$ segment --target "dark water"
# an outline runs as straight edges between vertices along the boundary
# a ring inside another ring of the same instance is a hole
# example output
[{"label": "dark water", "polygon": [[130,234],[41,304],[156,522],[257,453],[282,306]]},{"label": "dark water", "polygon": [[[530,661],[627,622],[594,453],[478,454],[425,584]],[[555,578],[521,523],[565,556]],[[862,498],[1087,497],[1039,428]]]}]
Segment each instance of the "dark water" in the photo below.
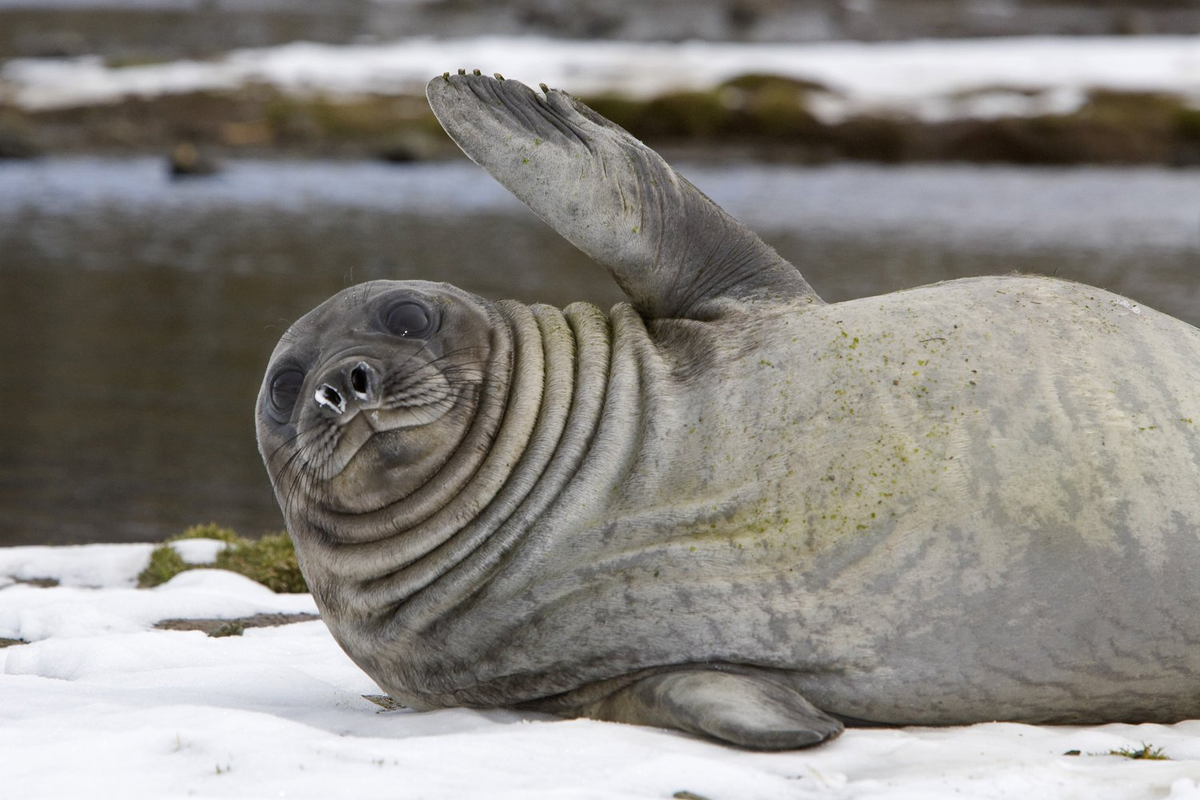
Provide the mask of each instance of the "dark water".
[{"label": "dark water", "polygon": [[[254,444],[252,405],[266,360],[285,325],[331,294],[352,283],[382,277],[446,280],[485,296],[564,304],[581,298],[608,306],[620,297],[604,275],[469,163],[404,166],[286,162],[236,164],[216,179],[171,183],[158,161],[51,161],[0,165],[0,543],[156,540],[189,524],[212,520],[252,535],[283,526]],[[744,166],[684,169],[694,182],[798,264],[816,290],[831,302],[966,275],[1023,271],[1053,274],[1100,285],[1197,324],[1200,320],[1200,173],[1147,170],[1032,171],[1015,169],[838,167],[815,169]]]},{"label": "dark water", "polygon": [[0,58],[99,55],[133,63],[146,59],[197,58],[221,53],[233,48],[270,46],[296,41],[350,42],[369,31],[371,3],[359,0],[141,0],[0,0]]}]

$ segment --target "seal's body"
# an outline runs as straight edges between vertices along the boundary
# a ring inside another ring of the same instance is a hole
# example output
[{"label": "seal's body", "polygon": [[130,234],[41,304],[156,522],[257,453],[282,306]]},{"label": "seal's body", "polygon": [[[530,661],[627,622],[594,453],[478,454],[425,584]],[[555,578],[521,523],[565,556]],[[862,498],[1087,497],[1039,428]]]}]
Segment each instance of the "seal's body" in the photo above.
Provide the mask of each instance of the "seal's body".
[{"label": "seal's body", "polygon": [[1200,388],[1200,331],[1100,289],[1036,277],[971,279],[833,305],[823,304],[794,270],[629,136],[565,96],[477,76],[446,76],[429,87],[435,112],[466,151],[565,235],[611,270],[633,301],[606,315],[586,304],[557,309],[487,301],[437,283],[379,282],[345,291],[299,322],[275,351],[260,401],[259,440],[311,588],[337,641],[391,695],[414,708],[511,706],[680,728],[753,748],[797,747],[835,736],[844,720],[889,724],[944,724],[999,719],[1039,722],[1167,721],[1200,714]]}]

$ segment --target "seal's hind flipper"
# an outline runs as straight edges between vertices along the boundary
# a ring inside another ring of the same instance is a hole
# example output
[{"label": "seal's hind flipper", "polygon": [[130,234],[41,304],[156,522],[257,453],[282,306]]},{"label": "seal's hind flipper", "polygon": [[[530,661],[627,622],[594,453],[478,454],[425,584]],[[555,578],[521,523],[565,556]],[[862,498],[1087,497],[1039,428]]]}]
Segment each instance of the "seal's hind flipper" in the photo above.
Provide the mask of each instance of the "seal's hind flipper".
[{"label": "seal's hind flipper", "polygon": [[541,94],[516,81],[449,73],[430,82],[426,91],[435,116],[462,150],[574,245],[607,268],[643,316],[704,318],[716,312],[713,302],[727,298],[747,300],[817,298],[800,274],[748,229],[738,223],[633,136],[562,91],[545,89]]},{"label": "seal's hind flipper", "polygon": [[838,736],[843,730],[842,723],[813,706],[797,691],[769,674],[693,669],[682,669],[641,679],[584,710],[584,715],[597,719],[677,729],[710,737],[742,747],[761,750],[780,750],[808,747]]}]

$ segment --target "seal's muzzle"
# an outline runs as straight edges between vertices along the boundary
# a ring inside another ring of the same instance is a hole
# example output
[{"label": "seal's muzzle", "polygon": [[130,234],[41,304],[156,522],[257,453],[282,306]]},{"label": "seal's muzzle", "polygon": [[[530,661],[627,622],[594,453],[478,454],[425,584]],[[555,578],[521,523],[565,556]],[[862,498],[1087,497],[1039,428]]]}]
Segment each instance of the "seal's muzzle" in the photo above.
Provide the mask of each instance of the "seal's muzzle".
[{"label": "seal's muzzle", "polygon": [[379,389],[380,383],[378,371],[365,361],[359,360],[351,365],[344,363],[333,367],[324,375],[314,394],[314,401],[320,407],[320,411],[327,416],[339,417],[346,413],[350,401],[350,408],[364,409],[379,406]]}]

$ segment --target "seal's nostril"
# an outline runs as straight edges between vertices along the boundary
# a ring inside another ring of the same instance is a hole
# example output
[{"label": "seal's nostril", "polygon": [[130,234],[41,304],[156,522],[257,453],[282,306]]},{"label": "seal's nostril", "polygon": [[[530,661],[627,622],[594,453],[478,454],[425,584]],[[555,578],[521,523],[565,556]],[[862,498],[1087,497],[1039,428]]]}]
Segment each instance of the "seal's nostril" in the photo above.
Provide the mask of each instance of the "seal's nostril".
[{"label": "seal's nostril", "polygon": [[327,407],[339,414],[343,413],[345,409],[345,401],[339,392],[334,388],[328,384],[322,384],[316,391],[315,396],[315,400],[319,405]]},{"label": "seal's nostril", "polygon": [[359,363],[350,371],[350,382],[352,390],[359,399],[366,399],[370,384],[369,377],[369,369],[365,363]]}]

